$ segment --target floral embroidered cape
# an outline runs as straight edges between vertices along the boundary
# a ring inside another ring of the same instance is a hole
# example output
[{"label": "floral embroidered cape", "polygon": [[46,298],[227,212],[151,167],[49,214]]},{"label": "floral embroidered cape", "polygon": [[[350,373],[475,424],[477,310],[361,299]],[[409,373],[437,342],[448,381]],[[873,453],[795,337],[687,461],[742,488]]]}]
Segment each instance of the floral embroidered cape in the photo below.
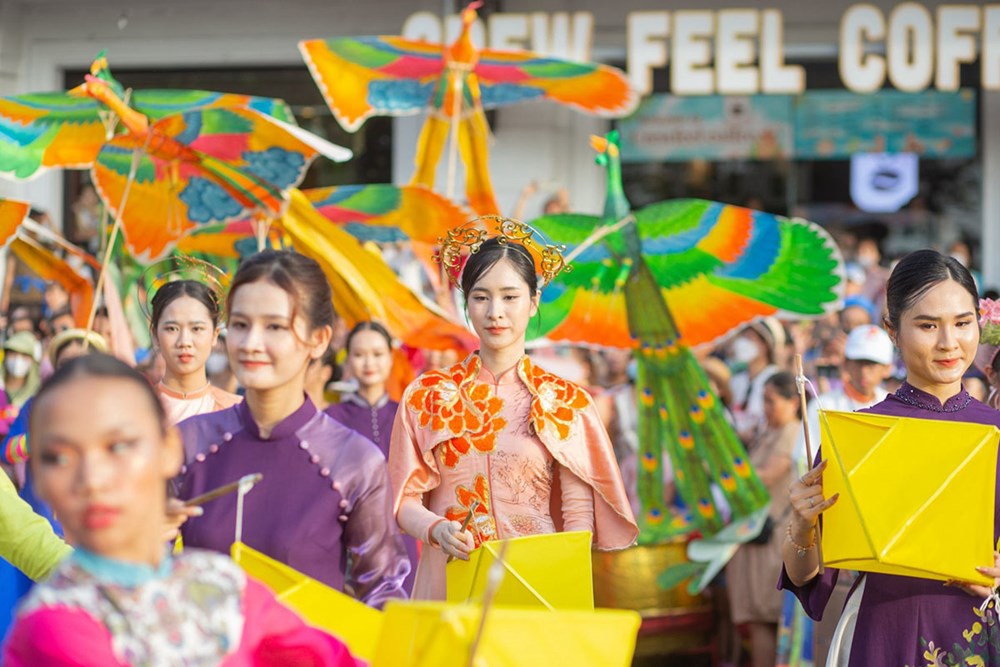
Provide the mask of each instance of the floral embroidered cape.
[{"label": "floral embroidered cape", "polygon": [[[477,353],[447,369],[425,373],[409,386],[404,395],[394,428],[393,441],[399,440],[401,428],[412,434],[413,447],[398,446],[390,451],[390,473],[393,483],[396,513],[406,493],[431,491],[441,483],[440,466],[455,467],[463,457],[496,452],[501,431],[507,424],[504,402],[489,384],[478,380],[482,362]],[[600,549],[620,549],[632,545],[638,533],[609,439],[591,398],[585,390],[534,365],[527,355],[518,362],[517,376],[531,394],[530,429],[555,460],[592,488],[594,499],[594,545]],[[479,502],[470,525],[478,543],[495,537],[495,530],[490,519],[489,481],[480,475],[457,487],[456,494],[461,506],[449,507],[446,518],[463,521],[474,499]]]}]

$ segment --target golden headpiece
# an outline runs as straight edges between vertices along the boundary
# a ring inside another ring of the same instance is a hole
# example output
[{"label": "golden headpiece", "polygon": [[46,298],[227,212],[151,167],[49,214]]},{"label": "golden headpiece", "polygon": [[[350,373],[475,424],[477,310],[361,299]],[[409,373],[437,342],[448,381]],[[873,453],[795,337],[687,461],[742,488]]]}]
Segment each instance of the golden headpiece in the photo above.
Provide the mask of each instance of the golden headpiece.
[{"label": "golden headpiece", "polygon": [[192,280],[205,284],[214,294],[220,313],[224,310],[225,299],[232,278],[227,272],[208,262],[197,258],[184,255],[174,255],[153,263],[144,269],[139,283],[146,287],[146,299],[139,299],[146,319],[152,321],[152,303],[156,293],[166,284],[181,280]]},{"label": "golden headpiece", "polygon": [[[476,254],[484,242],[489,238],[496,237],[501,245],[512,241],[520,244],[530,251],[540,272],[542,285],[548,284],[555,276],[564,271],[569,272],[572,268],[565,260],[563,253],[566,249],[566,245],[557,245],[539,241],[534,237],[542,235],[529,225],[515,219],[494,215],[483,215],[449,231],[445,237],[439,237],[440,251],[435,260],[441,263],[453,285],[458,286],[460,282],[463,249],[467,249],[470,254]],[[489,221],[495,222],[496,226],[493,234],[478,224]]]}]

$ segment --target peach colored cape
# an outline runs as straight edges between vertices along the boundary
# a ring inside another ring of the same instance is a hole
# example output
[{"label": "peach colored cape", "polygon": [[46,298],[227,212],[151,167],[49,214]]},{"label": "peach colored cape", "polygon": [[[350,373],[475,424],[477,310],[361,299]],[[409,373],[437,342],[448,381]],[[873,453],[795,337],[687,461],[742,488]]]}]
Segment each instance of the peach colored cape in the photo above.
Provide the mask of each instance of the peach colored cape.
[{"label": "peach colored cape", "polygon": [[[394,512],[398,514],[404,495],[425,495],[441,485],[438,459],[446,463],[474,451],[489,453],[496,447],[498,434],[503,427],[503,401],[496,396],[491,385],[477,381],[481,364],[479,354],[474,354],[449,369],[427,372],[408,386],[397,414],[390,447],[389,470],[394,493]],[[623,549],[633,544],[638,532],[609,438],[590,395],[578,386],[540,369],[525,355],[518,363],[517,374],[532,396],[529,421],[535,434],[556,461],[590,486],[594,493],[594,547],[604,550]],[[429,512],[427,520],[415,536],[427,542],[427,532],[436,519]],[[553,520],[558,530],[562,526],[557,493],[553,493]],[[425,549],[423,557],[436,557],[438,550]]]}]

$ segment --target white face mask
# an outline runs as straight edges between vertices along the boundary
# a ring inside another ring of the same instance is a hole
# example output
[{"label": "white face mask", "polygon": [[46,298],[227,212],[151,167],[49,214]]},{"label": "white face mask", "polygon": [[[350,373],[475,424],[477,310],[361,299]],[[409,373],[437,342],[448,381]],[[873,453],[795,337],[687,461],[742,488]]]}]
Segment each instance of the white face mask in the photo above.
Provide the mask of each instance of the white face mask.
[{"label": "white face mask", "polygon": [[228,359],[225,353],[219,352],[211,352],[206,362],[206,373],[210,375],[216,375],[225,371],[228,366]]},{"label": "white face mask", "polygon": [[759,351],[758,346],[751,341],[743,337],[739,337],[733,341],[730,352],[730,356],[733,361],[738,364],[748,364],[757,359],[759,355]]},{"label": "white face mask", "polygon": [[15,378],[22,378],[26,376],[32,368],[33,362],[31,358],[21,355],[9,356],[5,359],[5,366],[9,375]]}]

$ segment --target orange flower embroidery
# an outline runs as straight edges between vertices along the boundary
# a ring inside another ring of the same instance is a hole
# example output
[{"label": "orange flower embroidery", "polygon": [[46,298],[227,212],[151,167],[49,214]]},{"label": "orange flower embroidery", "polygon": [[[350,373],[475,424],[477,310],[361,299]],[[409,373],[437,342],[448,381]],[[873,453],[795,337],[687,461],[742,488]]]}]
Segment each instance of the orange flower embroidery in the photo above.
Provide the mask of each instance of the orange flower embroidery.
[{"label": "orange flower embroidery", "polygon": [[521,367],[522,377],[534,396],[531,405],[531,422],[535,432],[540,434],[547,428],[553,428],[561,441],[569,437],[571,427],[579,411],[587,407],[588,401],[586,394],[576,385],[533,366],[526,356]]},{"label": "orange flower embroidery", "polygon": [[480,474],[475,477],[472,489],[459,485],[456,490],[456,496],[460,506],[450,506],[445,513],[447,519],[464,523],[475,500],[479,503],[474,512],[472,520],[468,523],[468,529],[473,536],[475,547],[479,547],[483,542],[496,539],[497,533],[490,502],[490,491],[485,477]]},{"label": "orange flower embroidery", "polygon": [[503,408],[503,400],[494,394],[488,385],[474,382],[479,366],[478,357],[473,357],[445,371],[433,371],[422,376],[406,400],[406,406],[417,415],[419,426],[452,436],[441,441],[440,459],[447,467],[455,467],[462,456],[469,453],[472,448],[482,452],[490,452],[495,448],[498,434],[506,425],[506,420],[499,415]]}]

